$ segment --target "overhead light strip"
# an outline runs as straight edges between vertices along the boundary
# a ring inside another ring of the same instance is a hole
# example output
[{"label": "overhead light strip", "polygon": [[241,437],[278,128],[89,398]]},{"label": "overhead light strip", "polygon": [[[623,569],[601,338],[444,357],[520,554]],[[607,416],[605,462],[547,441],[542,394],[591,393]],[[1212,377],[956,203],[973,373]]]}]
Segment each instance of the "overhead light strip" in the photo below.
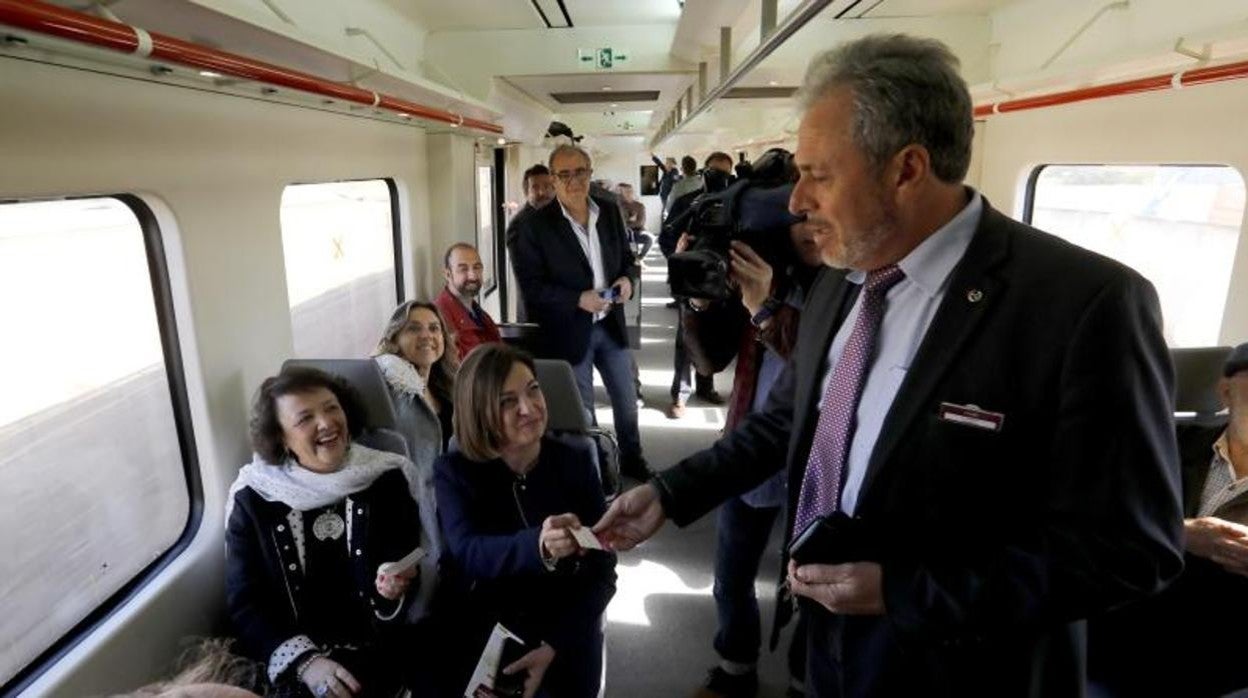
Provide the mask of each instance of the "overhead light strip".
[{"label": "overhead light strip", "polygon": [[539,4],[538,0],[530,0],[533,7],[539,14],[542,20],[548,29],[553,27],[546,14]]},{"label": "overhead light strip", "polygon": [[574,26],[569,13],[567,9],[565,4],[565,0],[556,0],[566,22],[567,28],[571,28]]}]

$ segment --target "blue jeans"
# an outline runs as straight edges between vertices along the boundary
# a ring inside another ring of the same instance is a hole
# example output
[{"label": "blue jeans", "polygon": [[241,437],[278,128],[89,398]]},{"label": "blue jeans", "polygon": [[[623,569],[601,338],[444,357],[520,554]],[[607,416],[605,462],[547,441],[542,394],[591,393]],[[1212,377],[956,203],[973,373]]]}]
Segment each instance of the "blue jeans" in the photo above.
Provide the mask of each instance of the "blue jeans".
[{"label": "blue jeans", "polygon": [[[713,590],[718,618],[718,627],[714,640],[714,648],[721,658],[735,663],[752,664],[757,663],[761,642],[761,624],[755,584],[762,556],[770,539],[772,528],[783,508],[779,507],[755,508],[743,502],[740,497],[733,497],[720,506],[717,519],[717,543],[715,559],[715,578]],[[800,680],[805,678],[805,628],[799,620],[788,655],[788,664],[792,676]]]},{"label": "blue jeans", "polygon": [[573,368],[583,404],[588,411],[591,423],[595,424],[593,388],[593,368],[597,368],[603,379],[612,406],[615,432],[619,443],[622,463],[636,462],[642,455],[638,423],[637,397],[633,373],[634,362],[630,350],[613,339],[601,322],[594,324],[591,333],[590,344],[585,356]]}]

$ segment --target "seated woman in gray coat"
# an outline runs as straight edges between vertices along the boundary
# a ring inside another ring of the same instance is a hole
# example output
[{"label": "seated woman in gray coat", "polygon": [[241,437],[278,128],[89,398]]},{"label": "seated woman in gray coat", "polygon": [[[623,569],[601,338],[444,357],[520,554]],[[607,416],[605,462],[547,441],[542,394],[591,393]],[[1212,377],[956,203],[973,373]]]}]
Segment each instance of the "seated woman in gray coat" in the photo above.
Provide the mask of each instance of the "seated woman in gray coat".
[{"label": "seated woman in gray coat", "polygon": [[433,463],[442,454],[452,433],[452,391],[458,363],[453,338],[436,305],[422,301],[408,301],[398,306],[388,322],[374,352],[374,359],[382,371],[396,411],[398,429],[409,444],[411,461],[407,474],[413,498],[420,506],[422,536],[421,545],[429,554],[422,563],[421,579],[411,613],[413,621],[427,615],[440,577],[439,566],[443,550],[437,519],[433,479]]}]

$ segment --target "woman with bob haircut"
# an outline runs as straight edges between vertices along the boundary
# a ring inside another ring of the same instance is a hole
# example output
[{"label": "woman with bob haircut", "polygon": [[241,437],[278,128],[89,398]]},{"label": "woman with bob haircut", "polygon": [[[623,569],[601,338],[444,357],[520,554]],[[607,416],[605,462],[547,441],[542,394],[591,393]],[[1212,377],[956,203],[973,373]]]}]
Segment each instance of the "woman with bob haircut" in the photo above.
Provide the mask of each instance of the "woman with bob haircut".
[{"label": "woman with bob haircut", "polygon": [[475,347],[462,364],[455,386],[455,431],[460,448],[441,457],[434,468],[440,515],[452,565],[468,587],[467,631],[478,652],[496,621],[523,639],[530,651],[502,670],[508,675],[527,671],[524,696],[532,696],[539,690],[554,698],[596,697],[600,687],[603,642],[602,615],[615,590],[615,554],[604,551],[582,549],[571,531],[597,520],[606,509],[595,466],[575,450],[546,436],[546,406],[530,355],[500,343]]},{"label": "woman with bob haircut", "polygon": [[414,667],[425,629],[404,624],[408,590],[417,569],[382,574],[379,565],[401,560],[419,545],[422,525],[404,474],[409,465],[403,456],[374,450],[355,442],[363,423],[361,405],[353,390],[341,379],[311,368],[292,368],[262,382],[254,401],[249,425],[255,459],[242,468],[228,495],[226,515],[226,586],[228,607],[244,654],[264,663],[276,696],[390,696],[405,688],[428,690],[429,679]]},{"label": "woman with bob haircut", "polygon": [[426,618],[434,606],[444,603],[434,599],[441,581],[440,565],[444,552],[437,519],[437,508],[433,482],[433,467],[435,459],[442,454],[452,433],[453,385],[458,363],[454,340],[440,311],[433,303],[415,300],[400,304],[393,312],[372,355],[382,372],[396,412],[397,428],[409,443],[411,460],[407,474],[413,499],[418,503],[421,515],[421,544],[428,554],[422,561],[419,588],[413,591],[414,601],[408,613],[411,620]]}]

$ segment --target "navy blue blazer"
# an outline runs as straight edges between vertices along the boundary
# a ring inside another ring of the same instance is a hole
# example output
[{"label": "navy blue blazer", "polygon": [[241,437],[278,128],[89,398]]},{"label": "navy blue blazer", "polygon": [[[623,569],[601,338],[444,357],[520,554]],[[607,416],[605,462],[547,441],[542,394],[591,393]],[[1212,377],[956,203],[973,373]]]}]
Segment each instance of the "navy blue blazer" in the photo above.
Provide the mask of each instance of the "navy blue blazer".
[{"label": "navy blue blazer", "polygon": [[[1182,569],[1182,516],[1173,414],[1173,378],[1155,290],[1131,269],[1007,218],[984,203],[983,217],[889,410],[870,458],[855,514],[879,534],[885,616],[836,616],[808,603],[812,661],[823,672],[811,696],[1078,696],[1084,694],[1084,620],[1097,612],[1158,591]],[[851,286],[843,271],[824,269],[808,296],[794,354],[764,406],[714,445],[656,476],[665,513],[680,525],[691,523],[728,497],[751,489],[788,464],[790,482],[802,482],[818,413],[820,377]],[[940,419],[940,404],[970,404],[1005,415],[999,431],[980,429]],[[799,487],[793,487],[786,530],[791,530]]]},{"label": "navy blue blazer", "polygon": [[[571,225],[564,216],[557,199],[547,205],[513,221],[514,242],[510,246],[515,274],[522,293],[528,321],[538,323],[543,329],[540,351],[541,357],[565,360],[575,365],[583,359],[588,349],[593,316],[578,306],[581,293],[594,287],[592,269]],[[596,230],[602,252],[604,272],[608,284],[625,275],[636,293],[640,270],[629,247],[624,220],[617,204],[612,200],[591,194],[591,198],[599,208]],[[601,322],[613,338],[622,346],[628,345],[623,304],[615,304]]]},{"label": "navy blue blazer", "polygon": [[474,606],[492,621],[499,621],[530,643],[548,642],[558,653],[589,642],[600,632],[602,614],[615,590],[615,554],[595,551],[561,560],[554,571],[547,570],[540,558],[538,536],[545,517],[572,512],[588,527],[605,512],[605,503],[595,470],[575,450],[550,439],[543,439],[540,461],[525,477],[516,476],[500,459],[479,464],[455,450],[440,457],[434,468],[438,508],[454,577],[466,583]]}]

